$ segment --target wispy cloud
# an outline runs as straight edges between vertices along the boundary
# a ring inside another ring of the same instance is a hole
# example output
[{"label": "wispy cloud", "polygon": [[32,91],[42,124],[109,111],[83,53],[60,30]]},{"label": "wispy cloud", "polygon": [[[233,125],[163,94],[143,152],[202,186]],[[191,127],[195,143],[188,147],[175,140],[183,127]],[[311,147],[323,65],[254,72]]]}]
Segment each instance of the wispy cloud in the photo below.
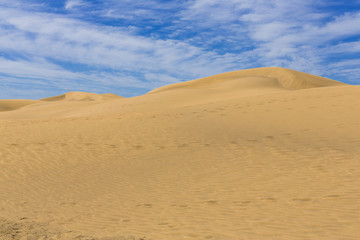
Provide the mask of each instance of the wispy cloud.
[{"label": "wispy cloud", "polygon": [[[188,9],[183,11],[183,18],[187,23],[202,19],[202,24],[194,26],[200,33],[197,39],[206,42],[203,38],[210,38],[220,33],[230,37],[221,40],[224,45],[244,45],[246,49],[238,47],[240,55],[251,56],[249,60],[257,59],[254,65],[264,66],[273,65],[292,68],[303,71],[324,75],[328,73],[326,66],[330,61],[343,61],[339,59],[334,59],[327,53],[328,49],[342,41],[347,41],[348,45],[353,45],[351,38],[359,39],[360,33],[359,11],[347,12],[332,12],[322,11],[316,7],[322,5],[323,1],[309,1],[305,0],[287,1],[273,1],[257,0],[253,1],[235,0],[230,0],[223,4],[216,1],[197,0],[192,2]],[[206,29],[210,26],[214,27],[218,30]],[[232,48],[233,52],[236,52],[236,48]],[[233,38],[239,38],[238,42]],[[247,52],[246,47],[250,49]],[[225,43],[230,40],[228,44]]]},{"label": "wispy cloud", "polygon": [[[125,28],[119,28],[99,26],[52,14],[42,13],[33,13],[15,9],[7,9],[1,8],[0,13],[1,22],[0,51],[12,56],[13,60],[2,59],[1,71],[6,74],[21,77],[28,76],[29,79],[57,80],[55,84],[59,89],[68,80],[87,80],[86,84],[96,86],[100,76],[106,76],[111,79],[121,77],[130,81],[120,81],[123,87],[137,87],[141,89],[145,87],[149,90],[159,84],[174,83],[174,78],[184,80],[194,77],[200,77],[203,72],[210,74],[224,71],[231,66],[234,56],[221,56],[176,40],[163,40],[143,37],[133,34]],[[67,71],[69,67],[81,64],[87,66],[84,72],[81,67]],[[105,85],[109,86],[116,83],[105,81]],[[151,78],[161,75],[162,80]],[[168,75],[169,82],[164,81]],[[59,81],[60,76],[63,80]]]},{"label": "wispy cloud", "polygon": [[85,6],[87,5],[86,2],[85,2],[82,0],[67,0],[65,3],[65,9],[69,10],[79,7]]},{"label": "wispy cloud", "polygon": [[[168,1],[155,0],[147,1],[125,1],[106,0],[98,3],[84,0],[69,0],[59,6],[34,0],[25,2],[18,0],[10,1],[0,0],[0,80],[5,83],[5,78],[31,89],[41,89],[46,90],[50,86],[60,92],[73,89],[91,91],[104,91],[114,90],[121,95],[137,95],[165,84],[206,76],[227,71],[264,66],[281,66],[357,83],[360,67],[356,62],[360,59],[354,54],[359,52],[360,22],[360,10],[337,11],[333,8],[326,10],[321,10],[324,2],[320,0],[297,0],[293,1],[277,0],[270,1],[262,0],[231,0],[220,2],[216,0]],[[14,91],[15,97],[19,96],[19,91]],[[5,92],[0,91],[0,99]]]}]

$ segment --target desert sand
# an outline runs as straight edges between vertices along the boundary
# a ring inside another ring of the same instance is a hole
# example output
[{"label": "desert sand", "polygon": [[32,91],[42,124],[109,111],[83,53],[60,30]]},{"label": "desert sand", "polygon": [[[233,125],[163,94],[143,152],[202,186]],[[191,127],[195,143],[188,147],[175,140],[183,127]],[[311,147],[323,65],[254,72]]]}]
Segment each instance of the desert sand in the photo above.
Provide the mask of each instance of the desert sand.
[{"label": "desert sand", "polygon": [[112,94],[100,94],[76,92],[38,100],[0,100],[0,239],[108,239],[127,239],[178,240],[182,239],[239,240],[305,240],[358,240],[360,235],[360,86],[355,86],[320,77],[283,68],[259,68],[221,74],[201,79],[161,87],[141,96],[125,98]]}]

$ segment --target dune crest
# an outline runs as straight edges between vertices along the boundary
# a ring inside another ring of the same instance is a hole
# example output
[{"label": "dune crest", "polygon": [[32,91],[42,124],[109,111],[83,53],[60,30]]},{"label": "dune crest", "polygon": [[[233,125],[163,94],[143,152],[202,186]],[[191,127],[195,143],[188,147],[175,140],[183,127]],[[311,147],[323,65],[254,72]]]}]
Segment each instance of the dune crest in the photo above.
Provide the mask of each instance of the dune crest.
[{"label": "dune crest", "polygon": [[41,102],[37,100],[30,100],[14,99],[10,99],[8,100],[0,100],[0,112],[3,111],[10,111],[18,109],[23,107],[29,105]]},{"label": "dune crest", "polygon": [[112,99],[117,98],[122,98],[122,97],[115,94],[110,93],[104,94],[99,94],[84,92],[69,92],[62,95],[51,97],[39,99],[42,101],[89,101],[95,101]]},{"label": "dune crest", "polygon": [[297,90],[310,88],[334,86],[347,85],[347,84],[326,78],[310,74],[284,68],[276,67],[266,67],[262,68],[257,68],[237,71],[219,74],[212,76],[190,81],[172,84],[155,89],[148,93],[154,93],[177,89],[181,88],[186,89],[193,89],[210,87],[215,84],[223,83],[232,81],[236,81],[239,83],[243,83],[243,87],[248,88],[255,88],[253,87],[261,88],[272,87],[282,89]]}]

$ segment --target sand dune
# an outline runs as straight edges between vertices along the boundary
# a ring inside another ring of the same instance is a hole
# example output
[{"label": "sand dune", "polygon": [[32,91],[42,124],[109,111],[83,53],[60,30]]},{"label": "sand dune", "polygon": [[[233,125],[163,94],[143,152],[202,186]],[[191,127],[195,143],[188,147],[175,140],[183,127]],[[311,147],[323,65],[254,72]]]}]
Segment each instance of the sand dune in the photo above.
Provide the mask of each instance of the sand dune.
[{"label": "sand dune", "polygon": [[52,97],[44,98],[37,100],[0,100],[0,111],[9,111],[4,113],[0,118],[7,119],[25,119],[48,118],[58,118],[65,117],[78,112],[79,110],[85,112],[89,112],[89,107],[97,106],[99,104],[103,104],[108,101],[124,99],[124,98],[115,94],[108,93],[106,94],[99,94],[83,92],[69,92],[62,95]]},{"label": "sand dune", "polygon": [[0,111],[10,111],[18,109],[31,104],[39,103],[39,101],[33,100],[27,100],[16,99],[12,100],[0,100]]},{"label": "sand dune", "polygon": [[64,101],[62,100],[71,101],[95,101],[112,99],[117,98],[122,98],[122,97],[115,94],[110,93],[104,94],[99,94],[83,92],[69,92],[67,93],[62,95],[51,97],[41,99],[39,100],[46,101]]},{"label": "sand dune", "polygon": [[[353,86],[323,78],[282,68],[261,68],[234,72],[162,87],[144,95],[127,99],[87,93],[72,93],[40,100],[23,107],[9,107],[0,114],[0,239],[179,239],[210,239],[223,240],[260,239],[312,239],[320,240],[337,239],[356,240],[360,234],[360,160],[360,86]],[[7,106],[9,100],[3,101],[0,106]]]},{"label": "sand dune", "polygon": [[0,111],[12,111],[26,106],[31,105],[37,104],[37,106],[44,102],[65,101],[99,101],[104,100],[119,99],[123,97],[111,93],[103,94],[99,94],[83,92],[69,92],[67,93],[62,95],[35,100],[12,99],[2,100],[0,98]]},{"label": "sand dune", "polygon": [[269,67],[267,68],[260,68],[244,70],[220,74],[204,78],[186,82],[178,83],[162,87],[151,91],[152,93],[182,88],[208,88],[213,86],[214,84],[235,81],[237,85],[242,88],[258,88],[262,89],[267,88],[281,88],[298,90],[299,89],[345,85],[344,83],[313,75],[288,69],[276,67]]}]

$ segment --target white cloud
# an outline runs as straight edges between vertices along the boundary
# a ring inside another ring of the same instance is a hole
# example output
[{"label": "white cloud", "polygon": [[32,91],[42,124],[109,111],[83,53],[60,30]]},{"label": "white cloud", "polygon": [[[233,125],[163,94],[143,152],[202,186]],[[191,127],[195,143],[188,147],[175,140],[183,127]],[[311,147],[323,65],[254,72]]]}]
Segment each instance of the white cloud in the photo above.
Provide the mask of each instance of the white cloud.
[{"label": "white cloud", "polygon": [[325,50],[329,53],[356,53],[360,52],[360,41],[353,41],[355,42],[350,42],[337,44],[330,47]]},{"label": "white cloud", "polygon": [[7,7],[21,8],[24,9],[38,10],[42,7],[44,7],[44,3],[36,3],[32,1],[20,0],[10,0],[12,1],[6,0],[0,0],[0,6]]},{"label": "white cloud", "polygon": [[8,30],[6,26],[4,28],[4,34],[0,38],[0,49],[4,51],[11,50],[34,56],[38,55],[44,57],[53,58],[65,61],[72,61],[78,63],[88,64],[117,69],[130,70],[145,70],[154,68],[162,68],[166,71],[183,72],[182,66],[186,61],[198,66],[198,62],[211,64],[211,60],[218,57],[215,54],[207,53],[201,49],[175,40],[158,40],[134,35],[121,28],[105,27],[100,27],[82,22],[77,20],[64,18],[46,14],[34,14],[15,11],[0,12],[2,20],[15,29]]},{"label": "white cloud", "polygon": [[259,41],[270,41],[279,37],[283,36],[284,33],[289,32],[289,31],[291,27],[292,26],[285,23],[275,21],[274,22],[266,23],[256,26],[256,28],[252,36],[253,39]]},{"label": "white cloud", "polygon": [[65,4],[65,9],[70,10],[74,9],[75,8],[85,6],[87,5],[84,1],[80,0],[67,0]]},{"label": "white cloud", "polygon": [[[100,84],[104,87],[114,85],[126,87],[143,88],[151,89],[159,86],[159,83],[166,84],[181,80],[187,80],[203,76],[203,74],[209,75],[230,70],[238,57],[230,54],[221,55],[175,40],[162,40],[135,35],[130,31],[124,28],[98,26],[74,19],[68,18],[53,14],[41,13],[35,13],[8,8],[0,8],[0,51],[11,55],[15,60],[1,58],[0,72],[21,78],[38,79],[49,82],[54,81],[56,86],[60,88],[63,83],[67,86],[73,81],[78,82],[86,80],[88,85],[96,86]],[[93,69],[92,73],[79,70],[68,70],[69,65],[83,64]]]},{"label": "white cloud", "polygon": [[321,36],[324,36],[328,38],[335,38],[347,36],[355,35],[360,33],[360,12],[355,12],[357,13],[350,14],[346,14],[342,16],[336,18],[332,21],[327,24],[323,27],[319,28]]},{"label": "white cloud", "polygon": [[[64,6],[71,15],[53,14],[34,9],[32,5],[22,8],[19,0],[15,0],[10,4],[4,0],[0,0],[0,53],[6,54],[0,60],[0,72],[9,76],[16,77],[25,84],[26,76],[40,86],[41,83],[55,84],[60,90],[61,85],[79,88],[86,82],[86,88],[105,89],[112,87],[149,89],[173,82],[192,79],[232,70],[264,66],[282,66],[325,76],[330,65],[335,69],[331,74],[336,77],[336,69],[344,76],[354,79],[359,68],[355,60],[338,59],[343,65],[336,65],[331,57],[335,54],[339,55],[358,53],[360,44],[357,40],[343,42],[343,39],[360,35],[360,12],[339,14],[335,16],[315,8],[321,0],[296,0],[292,1],[280,0],[230,0],[226,1],[210,0],[175,1],[162,2],[154,0],[148,1],[127,1],[106,0],[94,10],[89,3],[82,0],[67,0]],[[127,23],[120,26],[109,26],[78,19],[87,14],[91,17],[113,18]]]},{"label": "white cloud", "polygon": [[[279,0],[274,1],[260,0],[249,1],[243,0],[230,0],[225,2],[200,0],[194,0],[188,9],[182,12],[184,21],[188,23],[202,21],[199,25],[190,26],[198,29],[199,35],[203,35],[203,42],[212,32],[212,28],[206,29],[210,26],[217,29],[215,33],[221,33],[234,43],[238,37],[237,45],[250,46],[251,50],[240,53],[249,57],[248,60],[256,58],[256,64],[262,66],[271,66],[275,65],[323,75],[327,72],[323,62],[331,61],[330,50],[334,42],[348,37],[360,35],[360,12],[347,13],[333,17],[330,13],[321,12],[316,8],[322,1],[298,0],[293,1]],[[357,43],[347,43],[347,52],[357,51],[348,49],[353,46]],[[337,51],[341,52],[338,46]]]}]

